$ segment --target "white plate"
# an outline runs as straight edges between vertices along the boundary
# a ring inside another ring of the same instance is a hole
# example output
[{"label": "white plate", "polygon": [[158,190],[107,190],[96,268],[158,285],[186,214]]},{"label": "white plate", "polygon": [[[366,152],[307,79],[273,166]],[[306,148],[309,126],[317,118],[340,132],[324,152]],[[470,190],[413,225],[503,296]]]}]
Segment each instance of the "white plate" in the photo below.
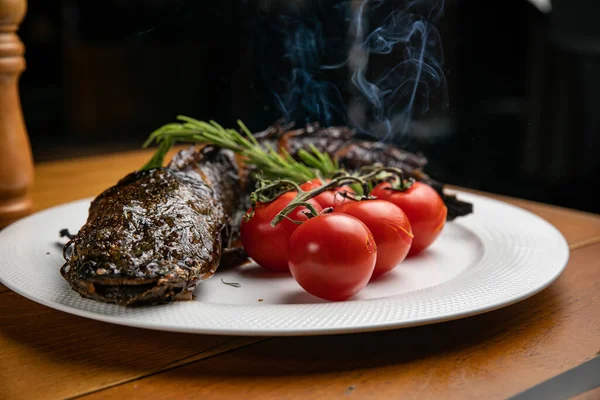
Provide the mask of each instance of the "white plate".
[{"label": "white plate", "polygon": [[[569,258],[569,249],[563,236],[548,222],[526,211],[508,204],[468,193],[457,192],[461,198],[474,204],[474,213],[447,224],[438,240],[422,255],[405,261],[391,272],[372,282],[353,299],[343,302],[326,302],[305,293],[290,275],[267,273],[255,265],[220,272],[197,287],[195,301],[173,303],[168,305],[128,308],[82,298],[70,288],[58,271],[63,262],[59,230],[67,228],[75,233],[85,221],[90,198],[45,210],[18,221],[0,232],[0,281],[16,292],[34,301],[68,313],[112,323],[151,329],[209,334],[246,335],[306,335],[360,332],[398,328],[439,322],[482,313],[515,303],[543,290],[561,274]],[[222,284],[221,278],[226,282],[238,282],[242,287],[237,288]]]}]

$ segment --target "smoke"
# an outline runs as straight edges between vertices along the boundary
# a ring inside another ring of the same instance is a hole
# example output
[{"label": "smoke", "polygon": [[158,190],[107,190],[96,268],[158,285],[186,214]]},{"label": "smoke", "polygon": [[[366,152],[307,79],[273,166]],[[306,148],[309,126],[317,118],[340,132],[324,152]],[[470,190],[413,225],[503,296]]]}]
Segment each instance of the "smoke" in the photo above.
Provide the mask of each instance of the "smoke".
[{"label": "smoke", "polygon": [[[317,121],[325,125],[340,121],[381,141],[400,141],[409,134],[414,122],[428,113],[435,98],[435,105],[442,108],[447,105],[446,84],[442,67],[443,63],[442,44],[437,24],[443,14],[444,0],[420,0],[404,1],[382,0],[347,0],[328,7],[319,2],[296,1],[277,17],[275,27],[283,39],[284,58],[289,67],[289,73],[281,77],[283,84],[274,94],[281,112],[288,121],[303,122]],[[345,77],[346,85],[340,84],[340,76]],[[333,84],[332,73],[337,78],[338,84]]]},{"label": "smoke", "polygon": [[283,36],[284,59],[291,67],[291,76],[283,78],[284,90],[274,93],[278,105],[286,120],[300,122],[319,121],[324,124],[328,125],[345,114],[341,94],[338,87],[330,80],[325,71],[327,68],[323,66],[323,54],[327,52],[325,38],[321,29],[322,25],[314,16],[306,16],[296,14],[280,16],[276,28]]},{"label": "smoke", "polygon": [[[384,141],[408,135],[413,118],[422,116],[428,112],[432,91],[441,91],[444,106],[446,102],[446,86],[442,67],[443,57],[440,34],[435,23],[441,16],[443,8],[443,0],[414,0],[401,7],[394,8],[373,31],[367,32],[369,16],[375,14],[378,8],[384,6],[385,0],[362,0],[351,2],[352,12],[352,24],[350,32],[354,35],[354,41],[349,53],[349,66],[351,73],[351,80],[370,108],[371,118],[366,118],[358,114],[357,110],[363,111],[364,107],[354,107],[349,110],[350,115],[360,129]],[[401,57],[401,61],[379,73],[375,73],[372,79],[368,79],[369,62],[373,55],[384,55]],[[358,122],[367,119],[367,125]],[[401,50],[401,56],[396,55]]]}]

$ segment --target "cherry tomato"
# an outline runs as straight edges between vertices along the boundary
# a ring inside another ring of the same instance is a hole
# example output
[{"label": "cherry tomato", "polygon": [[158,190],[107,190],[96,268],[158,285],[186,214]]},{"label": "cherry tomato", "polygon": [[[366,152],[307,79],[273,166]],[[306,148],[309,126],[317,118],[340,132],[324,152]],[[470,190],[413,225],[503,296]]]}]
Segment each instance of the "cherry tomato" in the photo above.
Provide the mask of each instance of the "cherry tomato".
[{"label": "cherry tomato", "polygon": [[372,275],[376,263],[377,251],[376,245],[372,235],[366,225],[356,218],[349,215],[338,213],[331,213],[317,216],[303,223],[292,235],[290,239],[289,268],[291,273],[302,288],[313,295],[326,300],[335,301],[345,300],[355,295],[366,286]]},{"label": "cherry tomato", "polygon": [[414,237],[408,256],[416,255],[430,246],[439,236],[445,224],[447,213],[447,208],[439,194],[430,186],[424,183],[416,181],[409,189],[404,191],[386,190],[391,187],[390,183],[385,182],[378,185],[371,191],[372,195],[380,199],[386,200],[400,207],[409,219]]},{"label": "cherry tomato", "polygon": [[[320,204],[322,208],[335,207],[335,206],[346,199],[339,193],[344,192],[355,193],[349,186],[343,186],[322,193],[312,198]],[[300,188],[305,191],[309,191],[319,187],[323,185],[321,179],[315,178],[300,185]],[[330,182],[330,179],[325,179],[326,183]]]},{"label": "cherry tomato", "polygon": [[[249,256],[258,264],[267,269],[280,272],[288,271],[288,248],[290,236],[300,226],[286,219],[283,220],[274,227],[270,225],[273,218],[294,199],[296,192],[289,192],[283,194],[272,202],[263,204],[257,204],[253,217],[248,221],[243,220],[240,228],[241,242]],[[303,221],[309,219],[303,212],[308,211],[306,207],[297,207],[287,216],[294,220]],[[309,200],[318,213],[323,210],[315,200]]]},{"label": "cherry tomato", "polygon": [[364,223],[372,233],[377,247],[377,259],[373,275],[373,277],[380,275],[393,269],[406,258],[412,243],[413,239],[412,229],[408,218],[402,210],[392,203],[384,200],[372,200],[354,201],[350,200],[333,211],[354,216]]}]

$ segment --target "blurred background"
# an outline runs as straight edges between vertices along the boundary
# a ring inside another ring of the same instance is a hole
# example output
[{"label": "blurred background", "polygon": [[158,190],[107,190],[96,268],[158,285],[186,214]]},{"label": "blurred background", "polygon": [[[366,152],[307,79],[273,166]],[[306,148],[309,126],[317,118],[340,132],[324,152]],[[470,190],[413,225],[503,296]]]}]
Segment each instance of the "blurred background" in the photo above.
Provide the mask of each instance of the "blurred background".
[{"label": "blurred background", "polygon": [[[215,2],[176,0],[29,0],[28,12],[19,33],[26,46],[27,68],[20,81],[22,106],[36,162],[140,148],[149,132],[183,114],[200,119],[214,119],[229,127],[240,117],[254,130],[263,130],[281,116],[271,86],[285,73],[277,31],[263,22],[279,10],[263,1],[235,0]],[[442,40],[446,98],[435,98],[444,107],[432,107],[432,115],[424,115],[421,124],[400,141],[402,145],[425,154],[430,161],[426,171],[439,180],[457,185],[600,213],[600,203],[591,195],[600,173],[600,25],[595,21],[598,7],[593,0],[554,0],[550,11],[547,1],[507,0],[499,2],[475,0],[446,0],[442,19],[436,23]],[[331,35],[347,35],[347,29],[336,19],[327,20],[327,13],[320,22]]]}]

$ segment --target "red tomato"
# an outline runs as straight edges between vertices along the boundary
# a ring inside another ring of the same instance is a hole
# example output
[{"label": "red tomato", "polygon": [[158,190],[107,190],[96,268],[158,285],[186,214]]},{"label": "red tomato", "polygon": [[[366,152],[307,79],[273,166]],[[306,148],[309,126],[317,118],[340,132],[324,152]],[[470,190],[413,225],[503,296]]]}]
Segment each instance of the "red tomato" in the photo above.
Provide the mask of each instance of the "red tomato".
[{"label": "red tomato", "polygon": [[352,216],[339,213],[331,213],[317,216],[303,223],[292,235],[290,239],[289,268],[293,276],[302,288],[313,295],[326,300],[335,301],[345,300],[355,295],[366,286],[372,275],[376,263],[377,251],[376,245],[372,235],[364,223]]},{"label": "red tomato", "polygon": [[365,224],[371,232],[377,246],[377,259],[373,275],[374,277],[391,270],[406,258],[412,243],[413,239],[412,229],[409,220],[403,211],[398,207],[392,203],[384,200],[365,200],[361,201],[349,201],[333,210],[336,212],[351,215],[357,218]]},{"label": "red tomato", "polygon": [[[274,227],[270,225],[273,218],[294,199],[296,192],[289,192],[283,194],[271,203],[257,204],[254,216],[248,221],[243,220],[240,228],[241,242],[249,256],[258,264],[267,269],[280,272],[288,271],[288,248],[290,236],[300,226],[286,219],[283,220]],[[308,211],[306,207],[297,207],[287,216],[294,220],[303,221],[309,219],[303,212]],[[320,205],[311,198],[310,202],[318,212],[322,211]]]},{"label": "red tomato", "polygon": [[[313,200],[317,201],[321,206],[323,208],[333,207],[340,202],[343,202],[345,199],[342,195],[337,193],[344,192],[355,193],[349,186],[343,186],[322,193],[314,197]],[[305,191],[309,191],[319,187],[323,185],[322,181],[318,178],[315,178],[300,185],[300,188]],[[326,183],[330,182],[330,179],[325,179]]]},{"label": "red tomato", "polygon": [[447,212],[447,208],[439,194],[430,186],[421,182],[415,182],[409,189],[402,191],[386,190],[391,187],[390,183],[385,182],[378,185],[372,190],[371,194],[377,198],[389,201],[401,208],[409,219],[414,237],[408,256],[416,255],[430,246],[437,238],[440,234],[445,224]]}]

